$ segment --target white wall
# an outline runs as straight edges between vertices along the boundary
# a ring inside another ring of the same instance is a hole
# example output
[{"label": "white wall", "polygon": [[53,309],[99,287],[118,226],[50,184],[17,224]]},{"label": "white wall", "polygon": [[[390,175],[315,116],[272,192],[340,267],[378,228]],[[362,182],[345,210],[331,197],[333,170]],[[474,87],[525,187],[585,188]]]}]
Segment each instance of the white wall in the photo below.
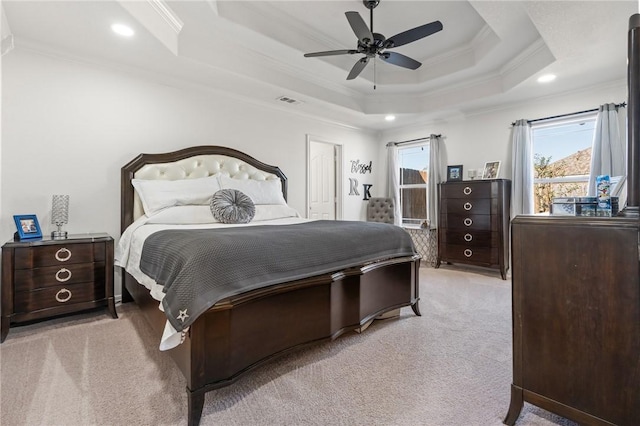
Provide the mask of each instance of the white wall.
[{"label": "white wall", "polygon": [[365,201],[348,196],[349,159],[370,159],[378,164],[376,139],[373,134],[305,117],[301,115],[232,98],[223,94],[172,87],[116,71],[24,50],[19,48],[2,57],[2,126],[0,239],[11,240],[15,227],[12,218],[13,214],[37,214],[44,233],[50,233],[51,195],[70,194],[69,233],[107,232],[117,239],[120,233],[120,168],[140,153],[166,152],[197,145],[221,145],[238,149],[266,163],[278,165],[289,178],[289,204],[304,215],[306,199],[306,135],[311,134],[326,141],[343,145],[345,174],[344,185],[344,219],[364,219]]},{"label": "white wall", "polygon": [[[37,214],[44,232],[52,231],[50,221],[51,195],[58,193],[71,195],[70,222],[67,228],[70,233],[107,232],[117,239],[119,235],[120,168],[140,153],[167,152],[191,146],[209,144],[228,146],[246,152],[264,162],[280,166],[289,179],[289,204],[304,214],[306,206],[306,135],[343,145],[343,191],[344,219],[364,220],[366,203],[361,196],[349,196],[348,178],[353,177],[362,183],[373,183],[372,196],[384,196],[386,189],[386,142],[412,139],[439,133],[443,134],[448,164],[463,164],[465,170],[482,167],[486,161],[498,160],[502,162],[500,177],[510,178],[510,123],[521,118],[532,119],[594,108],[603,103],[626,101],[625,81],[583,92],[515,105],[473,116],[389,131],[377,136],[373,134],[232,98],[223,94],[177,88],[108,69],[23,50],[19,47],[2,57],[2,141],[0,157],[0,239],[9,240],[15,230],[12,218],[14,214]],[[364,175],[350,173],[351,160],[373,161],[373,173]]]},{"label": "white wall", "polygon": [[[503,108],[462,118],[458,117],[408,128],[390,130],[382,134],[379,143],[379,154],[383,160],[386,150],[384,146],[387,142],[409,140],[434,134],[442,134],[444,141],[446,164],[451,165],[463,164],[465,180],[469,169],[482,169],[485,162],[497,160],[501,162],[499,178],[511,178],[511,123],[519,119],[535,119],[598,108],[600,104],[627,102],[627,89],[625,81],[619,81],[590,90],[572,93],[517,104],[507,105]],[[380,179],[386,178],[380,175]],[[383,184],[382,180],[377,184]]]}]

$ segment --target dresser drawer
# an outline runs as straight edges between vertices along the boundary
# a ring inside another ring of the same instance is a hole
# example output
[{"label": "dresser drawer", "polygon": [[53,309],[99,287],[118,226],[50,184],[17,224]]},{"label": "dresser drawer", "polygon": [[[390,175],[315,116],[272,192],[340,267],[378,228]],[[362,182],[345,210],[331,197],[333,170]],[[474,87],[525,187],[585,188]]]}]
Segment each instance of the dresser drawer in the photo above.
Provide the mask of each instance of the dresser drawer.
[{"label": "dresser drawer", "polygon": [[88,263],[105,260],[105,244],[80,243],[82,244],[65,244],[41,246],[25,247],[15,248],[14,269],[27,269],[47,266],[62,265],[80,263]]},{"label": "dresser drawer", "polygon": [[63,285],[39,289],[29,292],[16,292],[14,302],[14,310],[16,314],[37,311],[43,309],[54,308],[67,305],[72,305],[77,303],[90,302],[105,299],[105,288],[104,284],[84,283],[79,284]]},{"label": "dresser drawer", "polygon": [[462,182],[458,183],[447,183],[440,186],[441,191],[440,195],[442,199],[456,198],[469,199],[485,198],[487,199],[492,198],[492,187],[490,183],[486,182]]},{"label": "dresser drawer", "polygon": [[490,231],[495,229],[497,222],[495,216],[489,215],[452,214],[440,216],[441,221],[440,226],[443,228],[459,230],[475,230]]},{"label": "dresser drawer", "polygon": [[450,244],[459,245],[464,245],[470,247],[489,247],[498,246],[498,233],[489,231],[465,230],[449,230],[449,229],[442,232],[440,236],[442,244],[446,245]]},{"label": "dresser drawer", "polygon": [[104,271],[105,265],[103,261],[99,263],[71,264],[58,266],[54,266],[20,270],[15,270],[15,292],[30,291],[35,289],[53,286],[76,284],[77,283],[101,281],[104,280]]},{"label": "dresser drawer", "polygon": [[443,214],[457,213],[462,214],[490,214],[496,210],[492,205],[498,206],[496,202],[492,203],[492,200],[488,198],[466,199],[460,198],[442,199],[441,212]]},{"label": "dresser drawer", "polygon": [[454,262],[459,261],[465,263],[471,263],[491,265],[498,263],[498,252],[497,248],[483,247],[476,247],[450,244],[445,247],[443,258],[444,260]]}]

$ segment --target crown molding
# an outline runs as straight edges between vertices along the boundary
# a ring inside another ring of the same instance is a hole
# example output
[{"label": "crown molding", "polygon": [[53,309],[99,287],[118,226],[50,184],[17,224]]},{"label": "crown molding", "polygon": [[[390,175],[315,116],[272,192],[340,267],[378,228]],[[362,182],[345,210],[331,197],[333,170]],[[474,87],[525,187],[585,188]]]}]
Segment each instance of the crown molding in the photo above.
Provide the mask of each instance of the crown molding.
[{"label": "crown molding", "polygon": [[184,24],[177,15],[164,1],[160,0],[147,0],[152,7],[167,23],[170,27],[175,33],[175,34],[179,34],[182,29]]},{"label": "crown molding", "polygon": [[[530,97],[525,100],[521,100],[509,102],[505,102],[498,105],[489,107],[471,108],[466,112],[466,117],[472,117],[485,114],[510,110],[526,105],[530,105],[534,103],[543,102],[547,102],[555,100],[585,93],[590,93],[602,90],[617,89],[628,86],[626,78],[621,78],[586,87],[545,95],[534,97]],[[619,102],[619,100],[614,101]]]},{"label": "crown molding", "polygon": [[177,15],[166,3],[161,0],[131,1],[116,0],[123,8],[155,37],[160,42],[175,55],[178,55],[178,49],[179,41],[178,36],[182,29],[183,23]]},{"label": "crown molding", "polygon": [[[260,98],[239,94],[230,87],[223,89],[213,87],[163,73],[110,61],[95,57],[82,56],[58,49],[40,42],[16,38],[16,53],[23,51],[38,55],[93,68],[104,71],[111,72],[134,78],[140,79],[147,83],[153,83],[187,91],[198,96],[205,94],[217,99],[222,97],[268,109],[283,112],[344,129],[356,131],[372,131],[372,127],[355,124],[342,120],[304,111],[278,101],[275,97]],[[340,109],[334,105],[326,104],[338,114]],[[221,70],[221,72],[238,78],[238,74]],[[250,80],[243,76],[239,77],[244,80]],[[364,114],[353,112],[364,116]]]}]

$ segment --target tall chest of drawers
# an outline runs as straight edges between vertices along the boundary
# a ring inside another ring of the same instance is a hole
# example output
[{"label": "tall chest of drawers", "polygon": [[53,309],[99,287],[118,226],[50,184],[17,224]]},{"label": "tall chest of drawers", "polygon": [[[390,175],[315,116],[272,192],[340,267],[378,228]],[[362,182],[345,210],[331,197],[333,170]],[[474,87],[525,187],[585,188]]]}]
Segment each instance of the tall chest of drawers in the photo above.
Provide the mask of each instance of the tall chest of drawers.
[{"label": "tall chest of drawers", "polygon": [[43,319],[59,315],[73,313],[105,305],[113,317],[117,318],[114,301],[113,280],[113,240],[108,234],[81,234],[62,240],[54,240],[46,238],[36,240],[10,241],[2,246],[1,317],[0,343],[5,340],[11,324]]},{"label": "tall chest of drawers", "polygon": [[440,217],[438,235],[438,257],[435,267],[439,267],[442,262],[467,264],[491,268],[500,270],[502,278],[506,280],[509,263],[509,244],[510,180],[501,179],[491,180],[448,182],[439,184]]}]

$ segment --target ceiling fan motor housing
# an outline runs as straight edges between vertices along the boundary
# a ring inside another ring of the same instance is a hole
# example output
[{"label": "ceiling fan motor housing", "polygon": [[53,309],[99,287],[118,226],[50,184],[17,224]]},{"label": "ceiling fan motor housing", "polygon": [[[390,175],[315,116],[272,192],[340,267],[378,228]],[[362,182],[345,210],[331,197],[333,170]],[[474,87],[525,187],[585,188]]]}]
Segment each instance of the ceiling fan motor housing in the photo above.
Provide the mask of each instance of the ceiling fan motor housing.
[{"label": "ceiling fan motor housing", "polygon": [[373,9],[379,5],[380,0],[363,0],[363,3],[367,9]]}]

